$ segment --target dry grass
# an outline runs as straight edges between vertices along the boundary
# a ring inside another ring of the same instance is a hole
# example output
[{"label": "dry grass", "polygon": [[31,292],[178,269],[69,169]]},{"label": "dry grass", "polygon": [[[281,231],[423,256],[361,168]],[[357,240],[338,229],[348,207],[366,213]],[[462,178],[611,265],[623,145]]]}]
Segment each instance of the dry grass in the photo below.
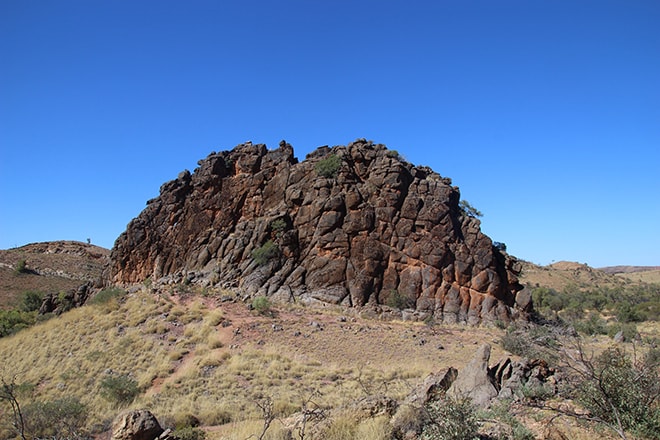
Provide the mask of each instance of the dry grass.
[{"label": "dry grass", "polygon": [[474,340],[496,339],[489,330],[458,327],[433,327],[417,323],[371,321],[354,316],[341,317],[336,310],[325,313],[299,307],[280,307],[274,319],[249,312],[244,304],[227,304],[217,307],[206,297],[183,304],[168,297],[138,292],[107,303],[79,308],[0,341],[0,362],[4,367],[3,375],[17,374],[18,382],[34,384],[32,399],[52,400],[67,396],[78,397],[90,410],[90,425],[106,424],[120,410],[100,396],[100,381],[108,374],[128,375],[136,380],[142,392],[132,406],[151,408],[154,413],[166,419],[185,413],[194,414],[206,426],[259,420],[261,416],[253,402],[256,395],[272,396],[277,417],[286,417],[299,410],[304,396],[316,391],[319,405],[338,408],[370,393],[385,392],[395,398],[402,398],[425,375],[449,365],[463,364],[474,353]]},{"label": "dry grass", "polygon": [[648,271],[643,271],[627,273],[618,273],[615,275],[622,278],[632,282],[660,284],[660,270],[650,270]]},{"label": "dry grass", "polygon": [[259,315],[240,303],[215,303],[213,297],[197,297],[184,301],[178,298],[139,291],[108,303],[76,309],[7,338],[0,339],[0,362],[5,376],[16,374],[18,382],[34,384],[33,394],[24,399],[52,400],[68,396],[76,397],[90,409],[90,426],[105,426],[121,410],[100,396],[100,382],[108,374],[128,375],[138,381],[141,393],[129,407],[149,408],[165,424],[188,413],[197,417],[208,432],[208,439],[244,439],[261,431],[263,415],[255,402],[266,396],[272,399],[275,419],[266,437],[275,440],[284,437],[284,422],[302,408],[303,402],[313,395],[316,406],[336,409],[317,438],[374,440],[387,438],[389,431],[388,419],[379,417],[360,420],[340,410],[356,400],[374,394],[385,394],[399,401],[428,374],[450,366],[461,367],[472,358],[478,343],[490,342],[493,348],[491,364],[507,354],[497,344],[502,333],[499,329],[427,325],[422,323],[381,321],[361,318],[356,312],[331,308],[320,310],[296,306],[277,306],[273,317]]}]

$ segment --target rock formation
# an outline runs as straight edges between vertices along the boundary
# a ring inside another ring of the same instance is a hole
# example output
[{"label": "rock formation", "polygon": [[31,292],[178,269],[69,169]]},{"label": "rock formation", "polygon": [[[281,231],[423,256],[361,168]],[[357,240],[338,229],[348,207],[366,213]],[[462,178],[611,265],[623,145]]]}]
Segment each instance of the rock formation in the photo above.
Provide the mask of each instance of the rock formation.
[{"label": "rock formation", "polygon": [[120,414],[113,423],[111,440],[153,440],[158,438],[164,431],[155,417],[149,410],[131,410]]},{"label": "rock formation", "polygon": [[474,405],[482,408],[488,406],[491,400],[498,395],[498,391],[493,380],[489,374],[488,364],[491,348],[489,344],[482,344],[477,351],[474,357],[467,366],[460,370],[456,379],[448,390],[448,394],[456,398],[460,398],[465,397],[470,398]]},{"label": "rock formation", "polygon": [[531,306],[528,296],[517,297],[519,263],[492,245],[492,241],[480,231],[480,222],[459,207],[459,188],[427,167],[414,166],[382,145],[359,139],[347,146],[320,147],[298,163],[291,146],[283,141],[277,149],[268,151],[265,145],[242,144],[229,151],[210,154],[193,173],[186,171],[161,187],[159,196],[147,202],[147,207],[118,238],[111,254],[112,281],[122,284],[139,283],[149,278],[153,281],[236,288],[250,296],[263,295],[282,300],[319,301],[357,307],[407,309],[414,319],[431,317],[444,322],[505,321],[525,317]]}]

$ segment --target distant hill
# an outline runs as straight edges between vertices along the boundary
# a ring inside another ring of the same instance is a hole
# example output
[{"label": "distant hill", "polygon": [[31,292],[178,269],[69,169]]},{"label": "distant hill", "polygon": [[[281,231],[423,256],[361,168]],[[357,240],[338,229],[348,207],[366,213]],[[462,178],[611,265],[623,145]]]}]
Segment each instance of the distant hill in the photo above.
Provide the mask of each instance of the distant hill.
[{"label": "distant hill", "polygon": [[660,271],[660,266],[628,266],[620,265],[618,266],[612,266],[597,268],[600,270],[607,273],[614,274],[625,274],[643,272]]},{"label": "distant hill", "polygon": [[[31,244],[6,250],[0,250],[0,308],[11,307],[18,296],[24,291],[31,290],[47,293],[56,293],[73,289],[86,282],[91,282],[95,283],[100,280],[109,260],[109,250],[98,246],[74,241],[52,241]],[[19,274],[16,269],[21,261],[25,262],[25,270]]]},{"label": "distant hill", "polygon": [[520,278],[521,283],[531,287],[541,286],[561,290],[568,286],[575,286],[579,288],[614,287],[628,285],[632,283],[660,283],[660,267],[654,266],[617,266],[601,268],[593,268],[585,264],[566,261],[560,261],[547,266],[541,266],[528,262],[521,262],[523,269]]}]

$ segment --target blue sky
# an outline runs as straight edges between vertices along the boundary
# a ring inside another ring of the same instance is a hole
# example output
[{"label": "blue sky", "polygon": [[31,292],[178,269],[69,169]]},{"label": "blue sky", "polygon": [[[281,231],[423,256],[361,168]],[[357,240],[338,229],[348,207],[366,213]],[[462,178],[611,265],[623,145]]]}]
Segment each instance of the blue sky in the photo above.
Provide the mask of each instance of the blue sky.
[{"label": "blue sky", "polygon": [[276,148],[282,138],[292,144],[299,159],[320,145],[344,145],[361,136],[387,145],[418,165],[428,165],[460,187],[463,198],[483,212],[482,229],[494,240],[506,243],[511,254],[540,264],[569,259],[597,267],[617,264],[660,265],[660,1],[577,0],[295,1],[0,0],[0,247],[4,249],[38,241],[67,239],[92,242],[108,248],[163,184],[213,151],[230,149],[247,139]]}]

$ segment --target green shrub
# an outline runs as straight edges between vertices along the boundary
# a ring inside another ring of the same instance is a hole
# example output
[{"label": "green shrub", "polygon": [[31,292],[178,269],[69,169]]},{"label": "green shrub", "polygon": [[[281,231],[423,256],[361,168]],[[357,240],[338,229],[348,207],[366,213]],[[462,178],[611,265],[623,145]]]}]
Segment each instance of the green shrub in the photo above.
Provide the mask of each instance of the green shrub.
[{"label": "green shrub", "polygon": [[270,227],[273,232],[275,232],[276,236],[280,236],[286,230],[288,226],[286,221],[283,219],[276,219],[270,223]]},{"label": "green shrub", "polygon": [[386,156],[395,159],[400,160],[404,159],[402,157],[397,150],[387,150],[386,155]]},{"label": "green shrub", "polygon": [[607,333],[609,337],[614,338],[618,332],[622,332],[623,337],[625,341],[631,341],[635,339],[638,335],[637,326],[633,323],[616,323],[609,326],[608,327]]},{"label": "green shrub", "polygon": [[580,320],[573,322],[574,329],[582,334],[591,335],[598,335],[607,334],[608,330],[606,321],[600,317],[599,313],[591,313],[588,318],[584,320]]},{"label": "green shrub", "polygon": [[106,304],[114,299],[118,299],[122,297],[126,294],[126,291],[118,287],[110,287],[102,290],[93,297],[89,302],[91,304]]},{"label": "green shrub", "polygon": [[25,312],[30,312],[39,310],[43,301],[43,293],[36,291],[26,291],[21,294],[20,303],[20,309]]},{"label": "green shrub", "polygon": [[205,431],[196,427],[188,426],[189,427],[178,428],[173,431],[173,436],[180,440],[206,440],[207,436]]},{"label": "green shrub", "polygon": [[556,329],[548,326],[535,326],[528,329],[522,328],[509,327],[500,340],[500,345],[507,351],[513,354],[530,359],[541,359],[551,364],[555,363],[557,359],[556,350],[556,340],[557,336],[555,333]]},{"label": "green shrub", "polygon": [[507,399],[494,402],[488,410],[484,411],[482,419],[494,419],[499,421],[506,425],[510,428],[510,434],[497,436],[498,439],[525,440],[534,440],[534,436],[532,432],[515,417],[511,412],[511,400],[505,400]]},{"label": "green shrub", "polygon": [[402,294],[397,290],[391,290],[386,299],[385,304],[386,305],[393,308],[400,309],[413,308],[415,305],[415,299],[409,297]]},{"label": "green shrub", "polygon": [[0,338],[15,333],[20,330],[31,326],[35,324],[37,314],[35,311],[27,312],[14,309],[8,310],[0,310]]},{"label": "green shrub", "polygon": [[58,305],[56,313],[60,313],[65,312],[71,310],[74,306],[74,296],[72,292],[66,293],[68,292],[61,291],[58,295]]},{"label": "green shrub", "polygon": [[260,314],[265,315],[271,312],[271,302],[267,297],[263,296],[258,296],[253,299],[252,304],[252,308]]},{"label": "green shrub", "polygon": [[25,259],[22,259],[18,261],[15,268],[15,272],[18,274],[21,274],[29,272],[28,271],[27,267],[27,263]]},{"label": "green shrub", "polygon": [[562,310],[567,304],[565,297],[553,289],[544,287],[540,287],[532,290],[532,299],[535,308],[540,311],[549,310],[555,312]]},{"label": "green shrub", "polygon": [[320,175],[327,178],[333,178],[337,176],[341,166],[341,158],[335,154],[331,154],[326,157],[318,162],[315,167],[316,172]]},{"label": "green shrub", "polygon": [[618,321],[622,323],[637,322],[643,322],[646,318],[642,312],[635,307],[629,302],[626,301],[619,304],[617,308],[616,316]]},{"label": "green shrub", "polygon": [[432,402],[425,405],[426,419],[422,429],[422,434],[421,438],[425,440],[443,440],[447,439],[456,440],[473,440],[477,435],[480,425],[475,408],[468,399],[451,399],[446,397]]},{"label": "green shrub", "polygon": [[592,362],[585,362],[572,397],[589,411],[593,417],[601,420],[616,431],[627,430],[645,438],[660,439],[660,373],[656,367],[645,362],[633,362],[620,348],[611,348],[604,352]]},{"label": "green shrub", "polygon": [[101,394],[103,397],[119,406],[129,404],[136,398],[140,391],[136,380],[127,375],[108,375],[100,382]]},{"label": "green shrub", "polygon": [[269,240],[260,247],[252,252],[252,256],[257,265],[262,266],[266,264],[271,260],[279,256],[279,249],[277,245],[271,240]]},{"label": "green shrub", "polygon": [[548,388],[540,384],[533,385],[525,384],[522,388],[522,395],[529,401],[544,401],[554,396],[554,390]]},{"label": "green shrub", "polygon": [[27,432],[34,438],[66,439],[77,438],[83,438],[83,428],[86,422],[88,414],[88,409],[76,398],[70,397],[66,397],[58,400],[41,402],[41,401],[34,402],[24,406],[23,411],[23,416],[25,423]]}]

